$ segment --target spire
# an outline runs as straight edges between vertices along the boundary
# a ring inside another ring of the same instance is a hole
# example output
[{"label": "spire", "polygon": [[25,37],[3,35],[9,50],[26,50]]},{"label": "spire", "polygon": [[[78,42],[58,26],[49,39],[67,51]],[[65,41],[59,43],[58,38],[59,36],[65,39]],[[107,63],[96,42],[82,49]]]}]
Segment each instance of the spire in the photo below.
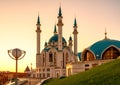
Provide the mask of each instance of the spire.
[{"label": "spire", "polygon": [[75,17],[74,22],[74,27],[78,26],[77,25],[77,22]]},{"label": "spire", "polygon": [[57,34],[56,24],[54,27],[54,34]]},{"label": "spire", "polygon": [[104,32],[105,36],[105,39],[109,39],[107,37],[106,27],[105,29],[105,34]]},{"label": "spire", "polygon": [[30,72],[30,70],[28,66],[27,66],[25,70],[23,71],[26,73]]},{"label": "spire", "polygon": [[59,7],[59,11],[58,15],[61,16],[62,16],[61,6]]},{"label": "spire", "polygon": [[40,24],[40,19],[38,14],[38,17],[37,24]]},{"label": "spire", "polygon": [[47,42],[46,41],[44,46],[46,47],[47,46]]},{"label": "spire", "polygon": [[73,27],[74,29],[73,34],[78,34],[77,28],[78,26],[77,25],[77,21],[75,17],[74,22],[74,26]]},{"label": "spire", "polygon": [[70,41],[72,41],[72,37],[70,35],[69,40]]}]

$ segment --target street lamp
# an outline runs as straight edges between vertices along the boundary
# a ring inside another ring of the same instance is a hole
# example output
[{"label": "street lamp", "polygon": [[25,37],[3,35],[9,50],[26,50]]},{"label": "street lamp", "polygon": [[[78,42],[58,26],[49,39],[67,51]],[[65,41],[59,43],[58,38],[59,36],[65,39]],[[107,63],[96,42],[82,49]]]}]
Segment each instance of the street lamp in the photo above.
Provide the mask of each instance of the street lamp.
[{"label": "street lamp", "polygon": [[16,72],[15,85],[18,85],[17,77],[18,77],[17,73],[18,69],[18,60],[22,59],[24,57],[26,53],[26,52],[17,48],[13,49],[8,50],[8,54],[12,59],[16,60]]}]

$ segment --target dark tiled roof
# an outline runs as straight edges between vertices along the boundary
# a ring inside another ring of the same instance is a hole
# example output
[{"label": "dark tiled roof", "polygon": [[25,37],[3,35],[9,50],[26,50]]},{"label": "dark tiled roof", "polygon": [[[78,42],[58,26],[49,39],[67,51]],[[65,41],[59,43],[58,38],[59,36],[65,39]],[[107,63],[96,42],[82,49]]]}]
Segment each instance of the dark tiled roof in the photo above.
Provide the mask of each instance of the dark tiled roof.
[{"label": "dark tiled roof", "polygon": [[111,46],[116,46],[114,47],[120,48],[120,41],[116,40],[105,39],[100,41],[99,41],[95,43],[88,48],[88,50],[92,51],[96,57],[96,59],[101,59],[102,54],[107,48]]},{"label": "dark tiled roof", "polygon": [[[58,42],[58,34],[53,35],[49,40],[49,44],[51,42]],[[65,43],[66,43],[66,41],[64,37],[62,37],[62,42]]]}]

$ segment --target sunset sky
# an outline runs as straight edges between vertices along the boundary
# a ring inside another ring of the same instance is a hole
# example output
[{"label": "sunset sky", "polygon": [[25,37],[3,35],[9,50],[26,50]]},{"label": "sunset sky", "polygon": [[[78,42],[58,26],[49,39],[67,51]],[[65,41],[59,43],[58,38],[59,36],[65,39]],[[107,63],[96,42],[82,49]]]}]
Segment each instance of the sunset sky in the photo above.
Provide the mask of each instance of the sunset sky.
[{"label": "sunset sky", "polygon": [[62,13],[63,15],[63,24],[64,22],[63,31],[63,35],[67,41],[68,41],[70,34],[73,38],[73,27],[74,19],[76,16],[78,27],[78,33],[79,31],[78,38],[78,52],[82,51],[85,48],[89,46],[95,42],[103,39],[104,37],[105,27],[106,27],[108,35],[106,36],[111,39],[120,40],[120,0],[0,0],[0,71],[15,71],[15,61],[11,59],[8,55],[7,51],[10,49],[19,48],[26,51],[26,56],[21,60],[19,60],[19,71],[24,71],[24,70],[28,64],[29,67],[31,62],[33,64],[33,68],[35,68],[36,54],[36,34],[35,29],[36,31],[36,25],[38,14],[39,12],[42,33],[41,34],[41,50],[43,49],[45,41],[47,41],[48,42],[50,38],[53,34],[54,24],[57,23],[58,10],[61,2]]}]

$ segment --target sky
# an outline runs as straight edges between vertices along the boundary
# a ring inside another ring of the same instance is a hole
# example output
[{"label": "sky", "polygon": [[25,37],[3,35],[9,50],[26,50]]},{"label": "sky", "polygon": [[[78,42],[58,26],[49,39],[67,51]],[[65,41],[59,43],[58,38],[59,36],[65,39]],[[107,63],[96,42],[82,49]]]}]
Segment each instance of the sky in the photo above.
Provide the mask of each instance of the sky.
[{"label": "sky", "polygon": [[55,23],[57,23],[58,10],[61,2],[61,4],[63,19],[64,26],[63,27],[63,35],[67,42],[70,36],[74,37],[72,33],[73,31],[74,18],[76,17],[77,21],[78,28],[77,28],[79,33],[78,36],[78,52],[80,52],[94,43],[100,40],[104,39],[105,27],[106,29],[108,38],[118,40],[120,40],[120,0],[0,0],[0,71],[15,71],[15,60],[11,59],[8,54],[8,50],[11,49],[18,48],[26,51],[26,54],[24,58],[18,61],[18,70],[19,72],[23,72],[27,65],[30,67],[31,62],[34,69],[36,65],[35,63],[36,59],[36,31],[35,33],[38,14],[39,14],[40,18],[41,26],[42,33],[41,31],[41,51],[44,47],[44,43],[49,41],[50,37],[53,36],[53,32]]}]

